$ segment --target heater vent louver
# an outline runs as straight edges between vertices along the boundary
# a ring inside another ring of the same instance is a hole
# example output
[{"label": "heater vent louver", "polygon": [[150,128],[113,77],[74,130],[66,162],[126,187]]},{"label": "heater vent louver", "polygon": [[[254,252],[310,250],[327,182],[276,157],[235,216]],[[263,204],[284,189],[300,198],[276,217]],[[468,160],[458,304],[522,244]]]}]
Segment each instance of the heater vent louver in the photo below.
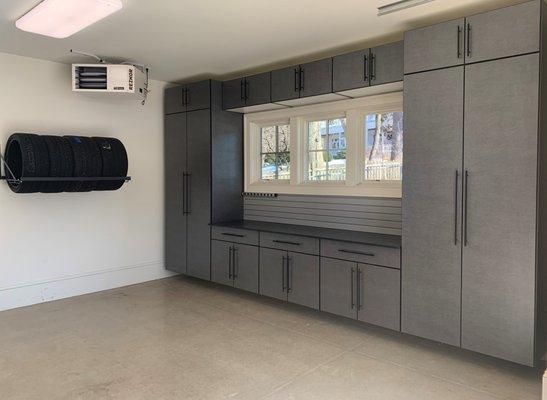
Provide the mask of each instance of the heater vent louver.
[{"label": "heater vent louver", "polygon": [[107,90],[107,67],[95,66],[92,67],[88,66],[76,66],[74,71],[75,77],[74,85],[76,89],[84,89],[82,90],[91,89],[100,89]]}]

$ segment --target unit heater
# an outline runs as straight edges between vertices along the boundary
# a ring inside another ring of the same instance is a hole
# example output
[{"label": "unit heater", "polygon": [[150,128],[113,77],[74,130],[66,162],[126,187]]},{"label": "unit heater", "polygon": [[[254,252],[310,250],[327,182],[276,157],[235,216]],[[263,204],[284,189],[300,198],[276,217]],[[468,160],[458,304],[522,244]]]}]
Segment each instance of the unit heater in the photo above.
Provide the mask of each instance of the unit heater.
[{"label": "unit heater", "polygon": [[115,93],[145,97],[146,91],[146,76],[139,68],[133,65],[125,64],[72,64],[72,90],[78,92]]}]

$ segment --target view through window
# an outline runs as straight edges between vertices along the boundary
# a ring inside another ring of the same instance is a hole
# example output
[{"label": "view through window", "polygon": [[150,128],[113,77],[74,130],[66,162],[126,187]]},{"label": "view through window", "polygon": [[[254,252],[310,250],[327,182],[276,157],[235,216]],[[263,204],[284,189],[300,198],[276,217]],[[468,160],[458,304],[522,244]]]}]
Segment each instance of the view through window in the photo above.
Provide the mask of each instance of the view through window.
[{"label": "view through window", "polygon": [[267,126],[261,128],[261,180],[290,180],[290,124]]},{"label": "view through window", "polygon": [[312,181],[344,181],[346,178],[346,118],[339,118],[316,121],[312,121],[308,123],[308,179]]},{"label": "view through window", "polygon": [[403,146],[403,113],[399,111],[395,112],[368,114],[365,119],[365,170],[364,180],[370,180],[380,181],[387,180],[402,180]]}]

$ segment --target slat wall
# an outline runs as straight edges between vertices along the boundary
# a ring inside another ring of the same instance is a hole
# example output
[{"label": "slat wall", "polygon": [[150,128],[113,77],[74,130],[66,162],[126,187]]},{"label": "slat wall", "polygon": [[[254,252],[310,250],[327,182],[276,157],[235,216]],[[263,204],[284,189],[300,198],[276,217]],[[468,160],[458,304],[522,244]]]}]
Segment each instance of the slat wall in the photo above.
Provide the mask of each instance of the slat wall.
[{"label": "slat wall", "polygon": [[244,197],[244,219],[251,220],[302,225],[388,234],[401,235],[401,200],[390,198],[341,197],[335,196],[316,196],[280,195],[276,197]]}]

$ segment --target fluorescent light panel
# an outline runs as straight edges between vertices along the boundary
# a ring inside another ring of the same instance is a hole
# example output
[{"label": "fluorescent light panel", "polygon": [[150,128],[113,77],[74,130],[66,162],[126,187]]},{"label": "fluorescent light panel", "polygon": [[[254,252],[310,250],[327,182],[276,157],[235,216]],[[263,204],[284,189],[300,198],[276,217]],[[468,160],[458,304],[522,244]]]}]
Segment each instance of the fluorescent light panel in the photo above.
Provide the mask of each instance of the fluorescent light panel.
[{"label": "fluorescent light panel", "polygon": [[120,10],[123,6],[121,0],[44,0],[16,21],[16,27],[25,31],[56,38],[66,38],[115,12]]},{"label": "fluorescent light panel", "polygon": [[379,7],[378,8],[378,16],[380,16],[395,12],[420,5],[433,1],[434,0],[401,0]]}]

